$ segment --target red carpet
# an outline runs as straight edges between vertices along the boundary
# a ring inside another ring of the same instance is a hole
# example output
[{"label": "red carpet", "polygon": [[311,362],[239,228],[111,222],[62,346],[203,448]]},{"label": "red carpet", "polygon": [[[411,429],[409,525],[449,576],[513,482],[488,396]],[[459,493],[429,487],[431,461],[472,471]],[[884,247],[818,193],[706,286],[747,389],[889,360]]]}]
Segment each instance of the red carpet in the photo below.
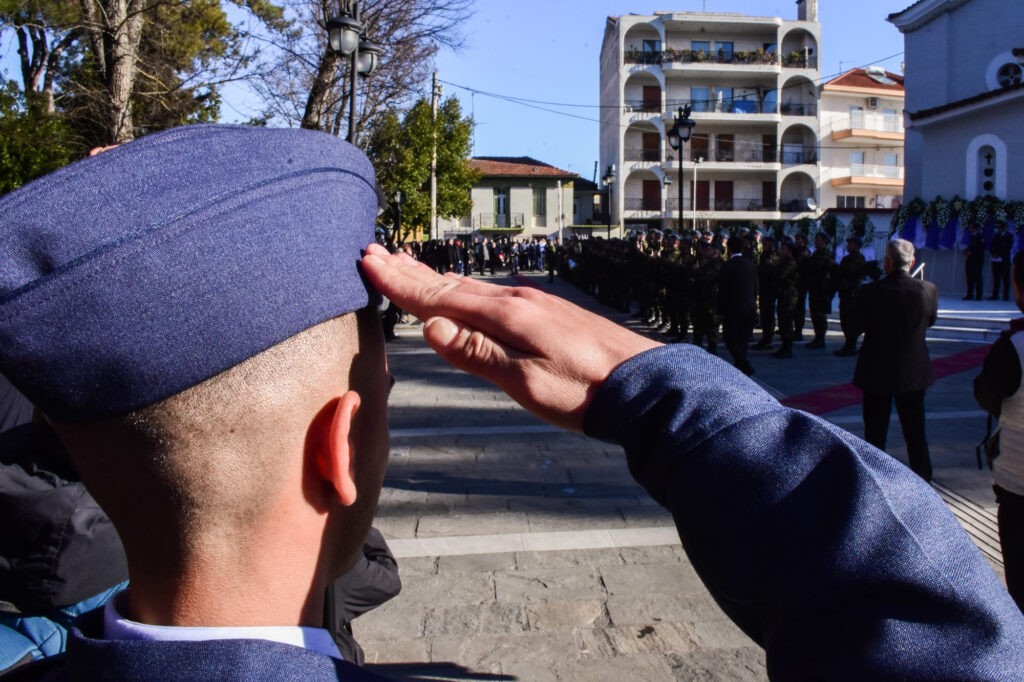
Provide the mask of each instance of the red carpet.
[{"label": "red carpet", "polygon": [[[851,383],[835,385],[815,391],[787,398],[779,402],[785,405],[817,415],[823,415],[839,409],[861,404],[861,391]],[[981,366],[989,350],[989,345],[984,345],[969,350],[932,360],[932,371],[936,380],[958,373],[972,370]]]}]

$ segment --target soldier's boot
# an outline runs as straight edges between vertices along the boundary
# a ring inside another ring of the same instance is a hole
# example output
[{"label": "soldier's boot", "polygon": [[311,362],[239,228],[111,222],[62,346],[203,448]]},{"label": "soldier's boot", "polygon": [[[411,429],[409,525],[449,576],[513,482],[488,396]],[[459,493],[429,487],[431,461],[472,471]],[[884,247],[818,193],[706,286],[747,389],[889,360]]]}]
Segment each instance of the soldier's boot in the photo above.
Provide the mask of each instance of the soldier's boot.
[{"label": "soldier's boot", "polygon": [[857,343],[856,337],[847,336],[844,344],[841,348],[834,351],[834,355],[842,357],[849,357],[857,355],[858,351],[856,347]]},{"label": "soldier's boot", "polygon": [[779,350],[778,350],[772,354],[772,358],[783,359],[792,358],[792,341],[786,341],[784,340]]},{"label": "soldier's boot", "polygon": [[767,349],[771,347],[773,335],[770,331],[762,335],[762,337],[757,343],[752,346],[753,349],[758,350],[763,350]]},{"label": "soldier's boot", "polygon": [[804,345],[807,349],[821,349],[825,348],[825,340],[827,325],[827,320],[824,315],[817,315],[812,319],[814,330],[814,339],[809,343]]}]

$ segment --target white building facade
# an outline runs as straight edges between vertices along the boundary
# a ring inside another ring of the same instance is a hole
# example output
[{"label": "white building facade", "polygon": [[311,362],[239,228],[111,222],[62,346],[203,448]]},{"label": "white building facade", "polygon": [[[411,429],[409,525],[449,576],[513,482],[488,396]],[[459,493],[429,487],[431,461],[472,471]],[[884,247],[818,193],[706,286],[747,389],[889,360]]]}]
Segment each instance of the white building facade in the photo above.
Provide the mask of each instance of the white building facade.
[{"label": "white building facade", "polygon": [[824,84],[821,89],[820,98],[822,140],[821,151],[821,204],[823,208],[850,211],[861,209],[896,209],[902,204],[904,177],[904,92],[902,76],[874,68],[852,70]]},{"label": "white building facade", "polygon": [[[797,21],[733,14],[674,12],[608,18],[600,59],[602,117],[600,147],[602,172],[613,164],[616,170],[611,199],[612,223],[627,229],[673,225],[708,227],[757,224],[817,216],[820,183],[818,82],[821,29],[817,17],[817,0],[800,0]],[[680,107],[691,106],[695,129],[681,156],[669,146],[666,135]],[[679,204],[680,163],[683,171],[683,203]]]}]

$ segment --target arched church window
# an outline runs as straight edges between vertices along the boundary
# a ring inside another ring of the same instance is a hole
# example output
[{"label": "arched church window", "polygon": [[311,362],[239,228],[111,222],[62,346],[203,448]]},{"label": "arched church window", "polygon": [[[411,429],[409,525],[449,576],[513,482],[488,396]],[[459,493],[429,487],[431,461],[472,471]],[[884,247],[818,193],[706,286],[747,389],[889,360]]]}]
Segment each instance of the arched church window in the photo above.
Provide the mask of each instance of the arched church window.
[{"label": "arched church window", "polygon": [[994,196],[996,188],[996,163],[997,159],[995,150],[992,146],[986,145],[979,148],[977,161],[978,165],[978,186],[977,194],[981,196]]}]

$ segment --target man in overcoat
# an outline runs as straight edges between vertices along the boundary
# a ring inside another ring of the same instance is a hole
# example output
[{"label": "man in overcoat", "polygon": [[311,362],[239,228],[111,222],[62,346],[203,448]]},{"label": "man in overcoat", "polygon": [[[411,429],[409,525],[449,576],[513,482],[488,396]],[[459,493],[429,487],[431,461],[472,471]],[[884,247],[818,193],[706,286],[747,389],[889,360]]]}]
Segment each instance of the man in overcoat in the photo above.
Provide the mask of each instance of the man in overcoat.
[{"label": "man in overcoat", "polygon": [[927,328],[936,322],[938,297],[936,285],[911,277],[909,273],[915,262],[913,244],[903,239],[894,239],[887,244],[883,265],[886,276],[880,280],[862,287],[857,297],[856,316],[858,327],[863,330],[864,340],[856,366],[853,383],[863,391],[863,415],[866,441],[885,451],[891,408],[894,399],[906,443],[910,468],[926,481],[931,481],[932,469],[925,433],[924,393],[934,381],[925,336]]}]

